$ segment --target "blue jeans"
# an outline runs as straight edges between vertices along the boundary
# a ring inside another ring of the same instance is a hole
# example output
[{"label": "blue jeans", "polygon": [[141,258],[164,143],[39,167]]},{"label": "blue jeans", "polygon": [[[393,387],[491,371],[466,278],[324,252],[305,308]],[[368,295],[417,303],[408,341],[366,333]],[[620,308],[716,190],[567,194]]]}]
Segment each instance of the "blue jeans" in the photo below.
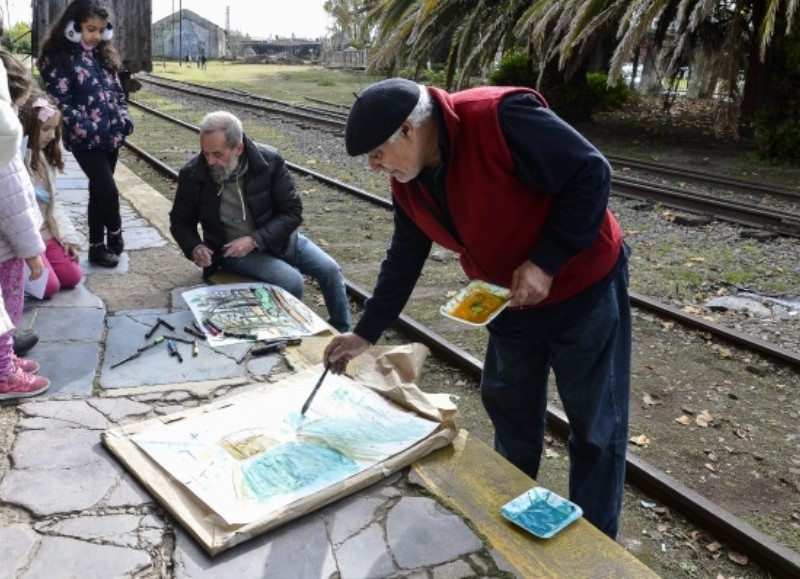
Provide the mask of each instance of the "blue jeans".
[{"label": "blue jeans", "polygon": [[490,334],[481,385],[482,400],[495,429],[495,449],[532,478],[537,476],[541,459],[546,421],[548,376],[552,367],[561,401],[570,424],[568,448],[570,462],[569,475],[569,498],[582,508],[586,519],[612,538],[616,538],[624,491],[630,384],[631,332],[630,306],[627,290],[627,267],[623,264],[597,302],[571,322],[552,331],[542,332],[536,309],[504,312],[489,325]]},{"label": "blue jeans", "polygon": [[282,259],[263,251],[254,251],[241,258],[224,258],[223,268],[235,273],[260,280],[281,287],[302,301],[304,280],[302,275],[309,275],[318,282],[329,314],[328,323],[341,333],[349,331],[351,324],[351,316],[343,276],[337,262],[305,236],[298,234],[296,261],[293,265]]}]

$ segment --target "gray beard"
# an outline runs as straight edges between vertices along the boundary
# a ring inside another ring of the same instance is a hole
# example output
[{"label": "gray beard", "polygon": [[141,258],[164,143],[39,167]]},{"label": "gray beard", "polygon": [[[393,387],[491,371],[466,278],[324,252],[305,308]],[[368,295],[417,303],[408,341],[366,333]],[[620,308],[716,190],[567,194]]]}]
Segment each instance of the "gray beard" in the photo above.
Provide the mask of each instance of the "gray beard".
[{"label": "gray beard", "polygon": [[217,165],[208,167],[212,181],[217,184],[221,184],[227,180],[238,170],[239,162],[239,157],[235,158],[232,158],[229,166],[221,167]]}]

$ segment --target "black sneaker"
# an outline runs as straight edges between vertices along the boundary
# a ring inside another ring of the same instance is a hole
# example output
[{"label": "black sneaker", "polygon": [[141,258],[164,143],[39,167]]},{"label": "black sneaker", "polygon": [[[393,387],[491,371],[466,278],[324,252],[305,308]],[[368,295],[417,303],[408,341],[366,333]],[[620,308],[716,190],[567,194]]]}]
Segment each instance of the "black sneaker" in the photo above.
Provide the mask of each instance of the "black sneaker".
[{"label": "black sneaker", "polygon": [[39,339],[38,335],[33,330],[17,331],[13,337],[13,351],[16,356],[21,356],[29,351],[38,343]]},{"label": "black sneaker", "polygon": [[109,268],[117,267],[119,260],[118,256],[113,252],[104,244],[98,244],[89,246],[88,258],[89,262],[96,265]]},{"label": "black sneaker", "polygon": [[124,249],[124,242],[121,229],[118,233],[114,234],[109,233],[107,236],[107,248],[116,255],[120,255]]}]

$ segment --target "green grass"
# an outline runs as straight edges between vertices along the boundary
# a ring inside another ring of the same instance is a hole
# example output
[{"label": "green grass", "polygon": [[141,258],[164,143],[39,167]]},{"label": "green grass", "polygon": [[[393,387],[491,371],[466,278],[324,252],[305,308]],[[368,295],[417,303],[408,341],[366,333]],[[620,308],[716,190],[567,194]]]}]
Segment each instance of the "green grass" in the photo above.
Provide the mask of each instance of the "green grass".
[{"label": "green grass", "polygon": [[156,61],[153,65],[152,74],[169,79],[200,84],[233,87],[253,93],[291,101],[301,94],[318,99],[349,106],[352,102],[354,88],[362,88],[379,79],[356,71],[329,70],[320,67],[260,64],[243,64],[219,61],[210,61],[205,69],[200,69],[193,65]]}]

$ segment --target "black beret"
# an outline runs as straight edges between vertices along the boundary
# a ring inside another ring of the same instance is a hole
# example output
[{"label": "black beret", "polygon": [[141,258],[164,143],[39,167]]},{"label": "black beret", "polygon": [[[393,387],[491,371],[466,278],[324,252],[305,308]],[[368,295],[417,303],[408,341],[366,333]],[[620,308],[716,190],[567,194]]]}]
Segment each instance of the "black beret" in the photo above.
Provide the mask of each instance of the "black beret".
[{"label": "black beret", "polygon": [[388,140],[400,127],[415,107],[419,99],[420,89],[416,83],[402,78],[391,78],[372,84],[356,95],[356,100],[351,108],[346,122],[345,135],[346,152],[351,156],[358,156],[369,152]]}]

